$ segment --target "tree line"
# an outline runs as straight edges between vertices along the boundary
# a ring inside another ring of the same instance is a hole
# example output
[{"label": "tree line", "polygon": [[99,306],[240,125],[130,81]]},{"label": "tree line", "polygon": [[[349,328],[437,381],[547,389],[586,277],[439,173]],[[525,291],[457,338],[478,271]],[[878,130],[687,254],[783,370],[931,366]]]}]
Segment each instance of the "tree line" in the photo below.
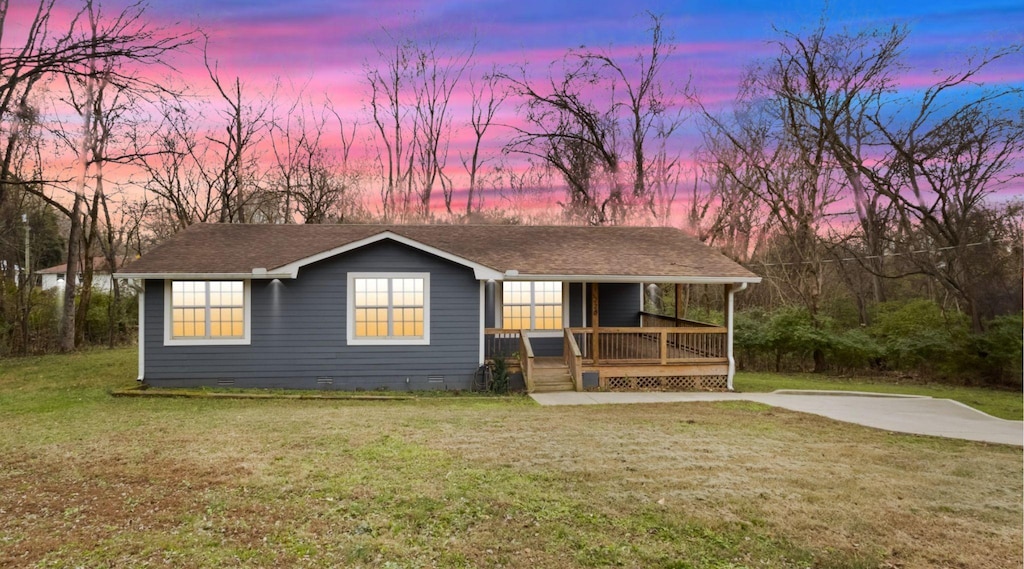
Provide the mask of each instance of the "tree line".
[{"label": "tree line", "polygon": [[[282,78],[268,94],[221,70],[203,31],[158,26],[140,3],[107,14],[98,0],[73,1],[73,18],[56,20],[58,0],[40,0],[25,35],[5,34],[9,0],[0,0],[0,272],[2,276],[0,352],[22,353],[43,349],[73,350],[85,342],[92,303],[93,256],[116,266],[192,223],[545,223],[677,225],[765,277],[765,283],[740,296],[741,309],[767,311],[761,322],[784,310],[798,310],[810,330],[822,335],[837,321],[838,307],[856,307],[841,326],[868,328],[882,307],[925,299],[945,315],[963,315],[970,334],[983,336],[996,318],[1021,314],[1021,201],[998,195],[1020,180],[1024,117],[1020,86],[983,83],[987,70],[1020,60],[1018,44],[978,51],[922,87],[907,87],[911,30],[904,25],[835,30],[826,19],[803,31],[777,30],[767,56],[750,64],[732,104],[724,108],[704,102],[699,86],[674,71],[675,39],[662,17],[649,12],[637,20],[649,40],[627,57],[612,49],[577,47],[540,69],[537,65],[497,66],[481,62],[476,42],[413,41],[382,30],[375,56],[362,62],[362,111],[343,113],[330,97]],[[42,298],[22,274],[63,260],[70,275],[82,273],[82,286],[68,286],[60,300]],[[131,336],[130,295],[116,284],[105,306],[107,344]],[[791,365],[825,371],[839,360],[826,344],[811,344]],[[187,86],[173,65],[185,57],[203,62],[206,86]],[[684,149],[684,131],[696,125],[702,137],[698,148]],[[706,311],[717,301],[691,294],[692,310]],[[28,226],[32,237],[28,268],[22,239]],[[44,323],[32,317],[59,304]],[[546,210],[532,205],[545,199],[554,200]]]}]

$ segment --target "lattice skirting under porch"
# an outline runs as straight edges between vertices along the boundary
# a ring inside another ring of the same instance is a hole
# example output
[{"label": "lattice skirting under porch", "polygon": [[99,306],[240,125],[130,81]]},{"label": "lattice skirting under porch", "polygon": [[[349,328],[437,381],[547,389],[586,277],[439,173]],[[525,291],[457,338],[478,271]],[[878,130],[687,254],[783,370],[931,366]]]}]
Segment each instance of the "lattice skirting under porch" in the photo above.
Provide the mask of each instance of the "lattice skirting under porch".
[{"label": "lattice skirting under porch", "polygon": [[606,383],[602,387],[610,391],[711,391],[728,390],[728,378],[724,375],[700,375],[702,376],[626,377],[608,377],[601,383]]}]

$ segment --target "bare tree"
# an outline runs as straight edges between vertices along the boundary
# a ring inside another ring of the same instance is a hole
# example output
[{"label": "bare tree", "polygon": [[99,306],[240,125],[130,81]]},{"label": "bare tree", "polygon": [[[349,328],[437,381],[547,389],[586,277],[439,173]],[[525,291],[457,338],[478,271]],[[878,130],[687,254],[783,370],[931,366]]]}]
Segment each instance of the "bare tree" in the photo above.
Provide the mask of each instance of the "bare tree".
[{"label": "bare tree", "polygon": [[452,95],[473,56],[475,45],[468,53],[451,55],[442,53],[436,41],[415,46],[412,84],[414,97],[415,132],[419,138],[416,145],[418,166],[417,189],[419,194],[418,217],[429,218],[434,184],[440,184],[447,213],[452,214],[452,179],[445,174],[452,126],[450,104]]},{"label": "bare tree", "polygon": [[[526,126],[512,126],[517,134],[509,143],[507,150],[538,158],[560,175],[567,187],[568,199],[562,205],[569,216],[594,225],[620,219],[623,212],[623,197],[618,181],[620,158],[616,143],[616,121],[612,108],[601,109],[586,98],[586,88],[600,81],[592,60],[571,53],[563,60],[559,75],[550,74],[544,89],[534,84],[524,67],[515,75],[502,74],[512,93],[522,101],[520,107]],[[606,194],[602,193],[601,173],[611,181]]]},{"label": "bare tree", "polygon": [[[775,278],[768,281],[782,294],[799,301],[807,310],[813,326],[820,326],[820,306],[823,286],[825,253],[820,240],[830,208],[840,197],[843,187],[829,159],[826,139],[809,135],[807,116],[799,106],[765,88],[778,80],[775,67],[753,69],[746,79],[744,93],[732,118],[719,118],[706,111],[707,137],[714,142],[705,146],[715,174],[726,177],[721,183],[741,186],[746,195],[762,202],[768,213],[778,242],[771,250],[778,255],[765,267]],[[815,371],[824,371],[826,363],[822,349],[814,349]]]},{"label": "bare tree", "polygon": [[373,139],[376,149],[376,159],[380,182],[381,217],[386,221],[399,219],[407,214],[413,183],[412,171],[414,162],[417,121],[410,121],[410,109],[405,101],[408,96],[410,68],[413,64],[415,47],[410,41],[397,42],[389,35],[394,44],[388,48],[378,48],[378,63],[384,66],[383,70],[366,63],[366,77],[370,89],[369,112],[375,135]]},{"label": "bare tree", "polygon": [[258,189],[258,158],[256,151],[265,133],[269,104],[244,97],[241,79],[236,76],[232,84],[225,83],[220,77],[216,63],[211,64],[204,46],[204,63],[210,79],[227,108],[220,113],[225,120],[223,137],[208,135],[207,139],[219,152],[219,160],[215,167],[208,165],[203,170],[204,176],[214,181],[219,194],[220,212],[218,221],[242,223],[250,221],[246,214],[246,193]]},{"label": "bare tree", "polygon": [[447,212],[452,212],[453,182],[447,171],[447,163],[453,120],[450,104],[454,93],[473,55],[473,47],[466,53],[447,54],[436,41],[417,43],[410,40],[400,40],[387,33],[391,45],[378,49],[378,62],[365,64],[367,81],[370,91],[368,110],[373,131],[380,188],[382,216],[385,220],[429,217],[435,188],[441,187]]},{"label": "bare tree", "polygon": [[[904,250],[930,249],[941,252],[935,256],[908,255],[919,270],[935,279],[940,285],[964,304],[963,309],[970,316],[973,329],[978,332],[984,329],[983,313],[980,308],[985,284],[992,268],[990,257],[968,250],[978,243],[991,240],[987,230],[993,225],[988,219],[991,210],[986,200],[1000,185],[1024,175],[1015,165],[1024,149],[1024,115],[1019,110],[1019,101],[1007,107],[995,98],[962,106],[935,124],[930,124],[922,117],[901,128],[884,130],[903,175],[899,178],[910,191],[892,191],[885,196],[892,200],[903,227],[916,226],[917,232],[903,231],[908,240],[901,245]],[[924,100],[929,101],[933,91],[928,91]]]},{"label": "bare tree", "polygon": [[[0,86],[0,124],[11,124],[11,116],[25,111],[31,91],[42,80],[60,76],[82,76],[90,73],[90,61],[129,61],[141,65],[162,63],[164,55],[191,42],[191,34],[177,35],[151,25],[145,20],[145,3],[132,4],[112,18],[105,18],[100,26],[92,27],[85,21],[97,5],[87,0],[71,18],[66,28],[56,32],[50,28],[56,0],[40,0],[33,11],[24,34],[16,34],[22,41],[17,45],[8,47],[4,42],[12,36],[5,33],[10,0],[0,0]],[[0,204],[4,201],[8,184],[30,182],[25,180],[13,181],[9,175],[9,165],[18,139],[6,137],[3,152],[3,166],[0,170]],[[126,67],[116,67],[110,71],[108,80],[115,83],[137,81],[127,74]]]},{"label": "bare tree", "polygon": [[1022,175],[1015,165],[1024,141],[1024,124],[1019,111],[1022,90],[1017,86],[979,90],[977,76],[995,61],[1020,55],[1020,46],[1010,46],[970,57],[962,69],[945,74],[925,90],[902,96],[895,92],[905,68],[900,60],[909,31],[903,26],[829,33],[824,21],[805,35],[785,31],[777,44],[779,55],[770,62],[774,72],[766,75],[763,90],[783,99],[805,116],[803,136],[825,141],[830,158],[840,168],[853,194],[865,255],[862,265],[875,276],[873,286],[876,301],[885,298],[880,276],[895,276],[881,264],[885,251],[895,248],[906,252],[923,249],[950,251],[950,258],[936,259],[921,255],[908,255],[917,271],[929,275],[963,303],[977,332],[982,325],[973,275],[983,273],[982,267],[964,265],[971,257],[963,248],[980,237],[970,230],[990,193],[1010,179]]},{"label": "bare tree", "polygon": [[[634,59],[635,69],[630,69],[605,52],[584,52],[581,57],[598,62],[614,79],[611,84],[625,94],[624,102],[614,102],[625,112],[633,178],[633,198],[641,201],[653,214],[656,195],[649,180],[648,171],[661,152],[652,152],[649,146],[653,134],[656,139],[663,140],[676,131],[683,121],[681,108],[673,109],[672,99],[686,90],[689,85],[677,86],[665,81],[663,74],[665,63],[675,49],[672,35],[666,35],[661,16],[648,11],[647,15],[650,20],[649,32],[651,40],[649,50],[638,52]],[[662,157],[660,167],[664,176],[664,169],[670,164]]]},{"label": "bare tree", "polygon": [[216,221],[222,212],[221,194],[212,182],[215,178],[206,172],[214,168],[205,164],[211,160],[207,155],[210,145],[197,126],[204,114],[200,108],[188,106],[184,100],[177,98],[165,98],[158,108],[159,122],[155,129],[148,125],[141,126],[133,134],[132,139],[138,158],[136,162],[142,173],[142,188],[147,197],[142,203],[145,207],[139,212],[146,221],[149,230],[161,237],[174,233],[194,223]]},{"label": "bare tree", "polygon": [[749,262],[760,248],[765,238],[770,234],[773,222],[769,207],[765,201],[751,194],[759,185],[760,172],[730,140],[711,136],[706,138],[704,149],[696,156],[700,169],[695,177],[690,195],[687,223],[691,231],[701,240],[720,249],[727,255],[740,262]]},{"label": "bare tree", "polygon": [[[191,39],[188,34],[181,36],[150,25],[145,19],[145,4],[130,5],[111,17],[105,17],[96,1],[86,0],[62,32],[52,33],[49,25],[56,2],[43,0],[37,5],[23,44],[10,50],[0,44],[0,65],[4,79],[0,86],[0,123],[7,124],[10,112],[24,108],[32,88],[41,81],[59,77],[80,79],[90,85],[79,108],[85,109],[79,156],[79,175],[73,180],[33,180],[25,188],[34,192],[68,216],[71,222],[68,250],[68,285],[65,292],[61,347],[65,351],[74,349],[75,295],[74,279],[79,269],[79,241],[83,226],[86,181],[94,164],[94,144],[100,131],[95,109],[99,85],[113,85],[122,90],[146,83],[134,75],[133,69],[139,65],[162,64],[164,55],[189,43]],[[14,183],[9,168],[17,137],[7,136],[4,166],[0,175],[0,204],[5,200],[8,185]],[[73,185],[73,204],[69,209],[47,192],[58,182]],[[4,0],[0,2],[0,43],[8,36],[3,34],[9,3]]]},{"label": "bare tree", "polygon": [[478,212],[482,209],[483,192],[478,192],[478,187],[481,177],[481,169],[488,160],[481,155],[481,147],[486,134],[493,122],[495,116],[509,94],[500,87],[500,78],[496,69],[493,69],[478,80],[470,79],[471,108],[469,125],[474,133],[473,151],[468,156],[460,155],[461,162],[468,176],[468,187],[465,213],[467,217],[472,215],[475,206]]},{"label": "bare tree", "polygon": [[[328,100],[318,105],[306,99],[301,92],[282,117],[274,116],[270,129],[270,139],[276,165],[276,192],[284,198],[284,222],[291,222],[293,212],[301,216],[305,223],[324,223],[333,219],[343,220],[358,210],[357,189],[358,174],[349,164],[352,143],[356,134],[354,122],[350,129]],[[336,125],[340,148],[332,148],[327,145],[327,139],[332,130],[332,125]]]},{"label": "bare tree", "polygon": [[[651,44],[634,57],[632,66],[623,63],[606,51],[583,48],[571,51],[559,62],[551,66],[546,83],[542,86],[530,79],[525,68],[514,74],[504,74],[512,92],[520,99],[526,126],[516,127],[517,135],[508,146],[508,150],[540,158],[561,175],[570,196],[564,206],[570,216],[595,224],[624,222],[631,206],[640,205],[652,215],[657,215],[656,200],[666,186],[657,184],[674,175],[665,168],[677,168],[678,162],[660,154],[667,147],[656,139],[673,135],[684,119],[676,101],[686,87],[674,85],[664,77],[665,64],[673,49],[671,39],[665,32],[660,16],[649,12]],[[630,172],[632,190],[627,196],[623,191],[622,168],[627,165]],[[659,180],[652,185],[649,170],[660,167]]]}]

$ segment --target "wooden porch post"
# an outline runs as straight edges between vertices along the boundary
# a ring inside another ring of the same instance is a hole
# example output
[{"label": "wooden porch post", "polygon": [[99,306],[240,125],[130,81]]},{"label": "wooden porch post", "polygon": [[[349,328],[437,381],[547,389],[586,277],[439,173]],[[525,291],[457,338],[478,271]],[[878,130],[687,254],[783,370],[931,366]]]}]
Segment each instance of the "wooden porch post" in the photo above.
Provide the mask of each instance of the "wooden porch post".
[{"label": "wooden porch post", "polygon": [[599,333],[598,329],[599,325],[599,290],[598,283],[591,283],[591,325],[592,329],[591,342],[591,356],[595,365],[599,364]]}]

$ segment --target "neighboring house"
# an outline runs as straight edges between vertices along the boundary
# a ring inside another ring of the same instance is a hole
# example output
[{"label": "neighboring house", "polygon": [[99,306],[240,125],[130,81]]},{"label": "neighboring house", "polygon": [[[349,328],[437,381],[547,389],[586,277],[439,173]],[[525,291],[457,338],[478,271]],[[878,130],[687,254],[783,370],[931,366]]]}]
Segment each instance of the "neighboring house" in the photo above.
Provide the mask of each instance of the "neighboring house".
[{"label": "neighboring house", "polygon": [[[92,289],[107,293],[112,292],[112,274],[105,257],[95,257],[92,259],[93,265],[93,278]],[[63,288],[67,278],[67,264],[62,264],[37,271],[36,274],[41,275],[41,287],[45,290]],[[76,280],[76,285],[82,285],[82,274],[78,273]]]},{"label": "neighboring house", "polygon": [[[584,389],[732,389],[732,295],[760,278],[698,241],[672,228],[611,227],[290,225],[199,224],[182,231],[118,272],[118,278],[140,279],[139,380],[157,386],[231,385],[241,387],[364,389],[469,389],[480,366],[489,358],[504,357],[519,365],[527,390]],[[644,283],[693,283],[722,285],[726,326],[720,327],[643,313]]]}]

